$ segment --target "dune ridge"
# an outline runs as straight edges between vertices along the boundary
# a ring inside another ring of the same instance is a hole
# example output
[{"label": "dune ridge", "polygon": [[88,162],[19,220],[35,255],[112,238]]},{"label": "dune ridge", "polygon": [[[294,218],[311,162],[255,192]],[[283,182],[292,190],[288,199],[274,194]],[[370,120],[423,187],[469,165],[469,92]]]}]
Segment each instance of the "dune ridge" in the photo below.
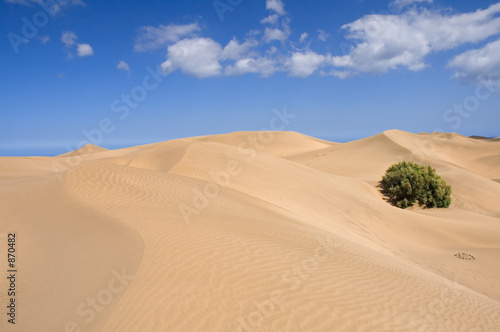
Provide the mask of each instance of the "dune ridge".
[{"label": "dune ridge", "polygon": [[[84,331],[500,331],[500,204],[500,140],[480,139],[445,133],[417,134],[394,130],[345,144],[324,141],[293,132],[245,132],[181,139],[110,151],[93,146],[51,158],[0,158],[1,247],[5,247],[6,232],[19,233],[20,313],[15,329],[21,331],[45,330],[67,331],[76,326]],[[448,209],[399,209],[388,204],[377,186],[386,168],[404,159],[431,165],[453,187],[452,206]],[[0,330],[15,330],[2,320]],[[474,260],[461,259],[457,252],[473,256]],[[88,297],[97,299],[97,308],[87,303]],[[0,291],[0,303],[6,303],[7,295]],[[6,279],[0,285],[5,290]]]}]

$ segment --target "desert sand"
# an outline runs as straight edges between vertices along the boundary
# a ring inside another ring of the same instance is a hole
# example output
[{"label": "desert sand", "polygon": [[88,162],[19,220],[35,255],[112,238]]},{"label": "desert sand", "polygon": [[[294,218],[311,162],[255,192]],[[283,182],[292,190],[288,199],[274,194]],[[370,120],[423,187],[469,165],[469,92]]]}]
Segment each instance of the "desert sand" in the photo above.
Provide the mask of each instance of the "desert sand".
[{"label": "desert sand", "polygon": [[[452,133],[417,134],[392,130],[371,137],[343,144],[324,141],[293,132],[244,132],[182,139],[116,150],[90,146],[56,157],[0,157],[0,275],[1,331],[500,331],[500,143],[499,139],[469,138]],[[432,165],[453,190],[452,205],[449,209],[396,208],[386,202],[377,185],[388,166],[403,160]],[[16,325],[8,322],[7,234],[16,232]]]}]

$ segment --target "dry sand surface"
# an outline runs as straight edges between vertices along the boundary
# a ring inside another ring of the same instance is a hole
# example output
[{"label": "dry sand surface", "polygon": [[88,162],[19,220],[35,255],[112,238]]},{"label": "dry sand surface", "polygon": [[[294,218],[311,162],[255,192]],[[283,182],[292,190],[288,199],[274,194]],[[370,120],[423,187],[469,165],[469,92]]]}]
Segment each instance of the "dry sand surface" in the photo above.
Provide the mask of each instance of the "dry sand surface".
[{"label": "dry sand surface", "polygon": [[[0,275],[1,331],[441,331],[500,331],[500,141],[449,134],[415,134],[393,130],[365,139],[342,144],[324,141],[292,132],[246,132],[182,139],[111,151],[93,146],[56,157],[0,157]],[[376,186],[389,166],[404,159],[432,165],[454,190],[450,209],[397,209],[386,202]],[[8,233],[16,233],[16,325],[8,323],[7,243]]]}]

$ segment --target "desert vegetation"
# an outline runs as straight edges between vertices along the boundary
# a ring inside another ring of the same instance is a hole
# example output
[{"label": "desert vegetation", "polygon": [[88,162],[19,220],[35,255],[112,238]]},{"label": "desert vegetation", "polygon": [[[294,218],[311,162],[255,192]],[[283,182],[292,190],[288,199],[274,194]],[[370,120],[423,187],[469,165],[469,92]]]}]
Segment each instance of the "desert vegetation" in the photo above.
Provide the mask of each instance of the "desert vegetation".
[{"label": "desert vegetation", "polygon": [[419,205],[428,208],[446,208],[450,206],[451,202],[451,187],[436,173],[435,169],[430,166],[425,166],[412,162],[403,161],[389,167],[382,179],[381,184],[383,191],[388,197],[390,202],[399,207],[404,209],[413,205],[418,202]]}]

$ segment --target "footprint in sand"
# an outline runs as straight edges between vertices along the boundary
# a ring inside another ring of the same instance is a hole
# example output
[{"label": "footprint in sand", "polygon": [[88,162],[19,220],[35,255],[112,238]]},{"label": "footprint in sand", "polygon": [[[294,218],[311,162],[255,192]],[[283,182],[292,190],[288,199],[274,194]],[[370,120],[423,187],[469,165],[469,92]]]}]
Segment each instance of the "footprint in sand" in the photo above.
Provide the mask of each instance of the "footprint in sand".
[{"label": "footprint in sand", "polygon": [[468,260],[475,260],[475,257],[470,254],[466,253],[462,253],[458,252],[460,253],[456,253],[454,256],[461,259]]}]

